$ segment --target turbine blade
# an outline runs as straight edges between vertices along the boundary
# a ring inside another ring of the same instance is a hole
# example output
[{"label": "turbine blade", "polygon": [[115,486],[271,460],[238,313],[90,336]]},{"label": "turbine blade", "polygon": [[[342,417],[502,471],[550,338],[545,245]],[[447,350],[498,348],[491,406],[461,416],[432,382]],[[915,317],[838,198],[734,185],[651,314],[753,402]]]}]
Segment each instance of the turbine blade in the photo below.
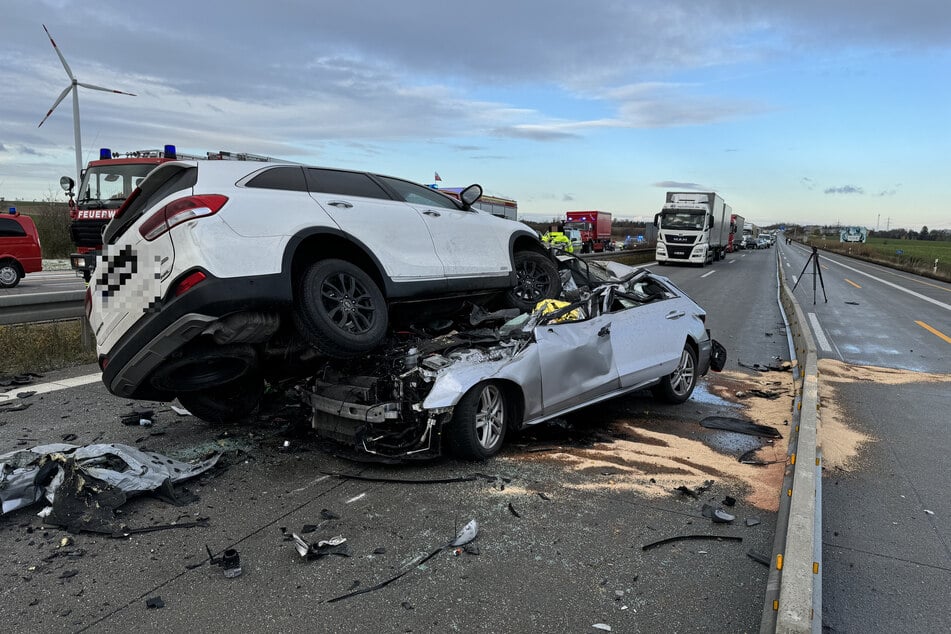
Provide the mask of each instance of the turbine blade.
[{"label": "turbine blade", "polygon": [[43,24],[43,27],[50,40],[52,45],[63,65],[68,75],[71,80],[75,81],[75,78],[72,72],[63,55],[53,39],[47,28]]},{"label": "turbine blade", "polygon": [[78,85],[89,89],[97,90],[132,96],[137,96],[135,94],[113,89],[110,89],[90,84],[79,82],[77,82]]},{"label": "turbine blade", "polygon": [[55,109],[63,100],[66,96],[74,87],[71,83],[67,88],[63,90],[38,126],[40,128],[47,119],[48,119]]}]

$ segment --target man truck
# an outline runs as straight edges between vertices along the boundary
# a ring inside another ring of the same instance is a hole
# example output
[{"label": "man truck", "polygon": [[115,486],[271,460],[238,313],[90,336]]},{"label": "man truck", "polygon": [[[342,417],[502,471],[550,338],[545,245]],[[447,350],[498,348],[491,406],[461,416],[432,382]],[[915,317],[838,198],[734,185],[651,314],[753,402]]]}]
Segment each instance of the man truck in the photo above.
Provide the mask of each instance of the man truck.
[{"label": "man truck", "polygon": [[733,223],[732,209],[716,192],[667,192],[665,204],[660,213],[655,215],[654,224],[658,230],[658,235],[655,256],[659,264],[688,263],[702,266],[725,258],[730,241],[730,236],[736,233],[737,225]]},{"label": "man truck", "polygon": [[567,211],[564,226],[564,233],[571,236],[576,230],[582,253],[610,251],[612,219],[611,213],[602,211]]}]

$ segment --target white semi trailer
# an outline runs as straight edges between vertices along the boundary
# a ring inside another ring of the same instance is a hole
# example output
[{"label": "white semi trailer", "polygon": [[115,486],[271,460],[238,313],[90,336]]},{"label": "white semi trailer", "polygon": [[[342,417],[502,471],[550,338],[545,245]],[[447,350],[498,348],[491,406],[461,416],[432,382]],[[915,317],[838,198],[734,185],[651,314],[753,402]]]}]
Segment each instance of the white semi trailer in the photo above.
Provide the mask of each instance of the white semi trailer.
[{"label": "white semi trailer", "polygon": [[737,232],[737,227],[732,221],[732,208],[724,202],[723,198],[714,192],[667,192],[665,205],[655,217],[654,224],[658,230],[655,256],[658,263],[686,263],[703,265],[726,258],[731,235]]}]

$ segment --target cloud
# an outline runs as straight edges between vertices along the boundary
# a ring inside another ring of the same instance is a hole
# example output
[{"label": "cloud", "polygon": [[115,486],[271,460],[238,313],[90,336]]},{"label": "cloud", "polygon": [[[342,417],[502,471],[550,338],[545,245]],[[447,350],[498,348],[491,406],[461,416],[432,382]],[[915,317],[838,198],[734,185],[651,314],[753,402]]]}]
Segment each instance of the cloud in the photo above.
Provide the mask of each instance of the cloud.
[{"label": "cloud", "polygon": [[815,181],[811,178],[807,177],[802,177],[800,180],[800,184],[804,187],[809,190],[814,190],[816,185]]},{"label": "cloud", "polygon": [[849,185],[837,187],[831,187],[824,190],[824,194],[864,194],[863,188],[857,186]]},{"label": "cloud", "polygon": [[572,194],[565,193],[567,194],[564,194],[561,200],[564,202],[572,202],[576,199],[575,198]]},{"label": "cloud", "polygon": [[669,181],[654,182],[652,186],[670,190],[680,190],[709,191],[713,191],[713,188],[708,187],[701,184],[689,182]]}]

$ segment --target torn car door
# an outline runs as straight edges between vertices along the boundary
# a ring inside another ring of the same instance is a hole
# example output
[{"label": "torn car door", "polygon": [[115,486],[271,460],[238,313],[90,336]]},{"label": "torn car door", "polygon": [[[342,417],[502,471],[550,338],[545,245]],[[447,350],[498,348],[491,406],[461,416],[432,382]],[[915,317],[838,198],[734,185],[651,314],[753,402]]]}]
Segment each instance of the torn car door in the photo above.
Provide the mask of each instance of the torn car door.
[{"label": "torn car door", "polygon": [[618,389],[619,383],[612,345],[612,315],[605,315],[582,321],[545,324],[534,329],[541,367],[543,411],[545,415],[576,406],[594,398]]}]

